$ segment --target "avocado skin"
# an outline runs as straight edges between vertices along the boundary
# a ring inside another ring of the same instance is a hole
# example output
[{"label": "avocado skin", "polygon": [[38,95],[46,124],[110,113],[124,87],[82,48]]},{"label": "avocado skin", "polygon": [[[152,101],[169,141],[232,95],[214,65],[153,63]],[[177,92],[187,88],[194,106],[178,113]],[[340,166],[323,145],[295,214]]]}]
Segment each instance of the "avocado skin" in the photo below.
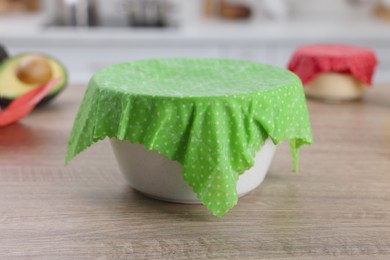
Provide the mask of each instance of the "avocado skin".
[{"label": "avocado skin", "polygon": [[3,45],[0,44],[0,63],[4,62],[2,61],[8,58],[9,57],[7,52],[5,48],[4,49]]},{"label": "avocado skin", "polygon": [[[39,54],[49,59],[51,59],[55,61],[61,65],[63,69],[65,79],[62,86],[61,86],[57,92],[51,94],[46,96],[37,104],[35,108],[43,107],[44,106],[48,104],[60,93],[65,89],[68,83],[68,73],[62,63],[61,63],[56,59],[50,56],[43,54]],[[0,107],[1,109],[5,109],[14,99],[5,98],[0,96]],[[1,55],[1,51],[4,50],[4,52],[7,56],[5,59],[10,58],[9,57],[4,49],[0,44],[0,57]],[[14,56],[15,57],[27,55],[28,55],[28,53],[25,53]],[[2,61],[0,58],[0,65],[4,58]]]}]

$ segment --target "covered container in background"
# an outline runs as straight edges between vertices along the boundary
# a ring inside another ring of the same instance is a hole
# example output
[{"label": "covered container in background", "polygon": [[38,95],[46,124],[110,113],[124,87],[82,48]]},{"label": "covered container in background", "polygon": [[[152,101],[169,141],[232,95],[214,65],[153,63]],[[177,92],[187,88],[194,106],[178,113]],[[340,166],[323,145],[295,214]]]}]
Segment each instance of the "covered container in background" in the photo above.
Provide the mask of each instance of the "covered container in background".
[{"label": "covered container in background", "polygon": [[360,47],[347,45],[325,44],[317,44],[299,47],[294,53],[287,68],[298,75],[304,84],[305,92],[307,96],[333,101],[354,100],[362,97],[368,87],[372,85],[372,80],[377,63],[377,59],[375,54],[371,49]]}]

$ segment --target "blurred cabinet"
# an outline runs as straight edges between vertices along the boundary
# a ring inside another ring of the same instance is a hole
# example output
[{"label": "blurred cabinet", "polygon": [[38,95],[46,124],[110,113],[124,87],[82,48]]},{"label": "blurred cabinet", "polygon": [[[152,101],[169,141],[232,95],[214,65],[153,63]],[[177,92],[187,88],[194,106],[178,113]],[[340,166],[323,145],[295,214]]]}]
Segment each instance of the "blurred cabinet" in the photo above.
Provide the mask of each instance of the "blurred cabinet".
[{"label": "blurred cabinet", "polygon": [[[26,46],[22,45],[14,45],[10,50],[13,54],[31,51],[45,53],[52,55],[60,60],[68,69],[71,83],[86,83],[94,73],[102,68],[113,64],[131,60],[168,57],[198,57],[221,58],[249,60],[266,63],[285,68],[290,58],[296,47],[303,43],[281,44],[252,44],[218,44],[206,41],[201,44],[181,44],[178,42],[171,46],[165,45],[160,47],[159,43],[151,43],[145,46],[134,44],[130,46],[112,47],[114,46],[85,47],[84,45],[78,46],[75,44],[72,46],[61,45],[55,48],[53,45],[40,47],[32,45]],[[380,62],[375,77],[375,82],[390,82],[390,45],[381,44],[371,43],[354,43],[372,48],[376,51]]]},{"label": "blurred cabinet", "polygon": [[69,81],[76,83],[83,83],[88,81],[95,72],[105,67],[113,64],[127,61],[152,58],[177,57],[205,57],[216,58],[221,57],[219,48],[208,47],[202,48],[176,48],[142,47],[120,48],[80,48],[75,47],[69,48],[64,47],[60,48],[45,48],[32,47],[28,48],[10,48],[11,53],[19,53],[29,51],[48,54],[54,56],[65,65],[69,72]]},{"label": "blurred cabinet", "polygon": [[375,80],[377,81],[386,82],[390,82],[390,45],[389,43],[389,47],[382,47],[384,46],[378,47],[374,47],[375,50],[377,54],[379,61],[377,72],[375,76]]},{"label": "blurred cabinet", "polygon": [[231,46],[229,47],[221,47],[221,52],[222,58],[235,59],[240,59],[254,61],[263,62],[267,62],[267,50],[266,46],[260,47],[245,46],[241,47],[235,47]]},{"label": "blurred cabinet", "polygon": [[273,61],[271,61],[271,64],[277,66],[282,67],[286,67],[295,49],[295,47],[289,46],[291,47],[280,46],[276,46],[275,49],[274,47],[269,55],[273,57],[269,59]]}]

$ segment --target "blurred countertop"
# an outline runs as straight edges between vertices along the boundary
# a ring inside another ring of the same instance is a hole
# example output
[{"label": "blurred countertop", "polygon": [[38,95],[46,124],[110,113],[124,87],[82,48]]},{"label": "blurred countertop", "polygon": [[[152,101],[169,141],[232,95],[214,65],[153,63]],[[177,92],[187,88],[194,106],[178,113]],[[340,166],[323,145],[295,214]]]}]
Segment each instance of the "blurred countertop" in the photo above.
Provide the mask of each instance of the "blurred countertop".
[{"label": "blurred countertop", "polygon": [[236,22],[215,20],[207,21],[198,21],[195,25],[164,29],[140,29],[120,27],[116,28],[99,27],[95,28],[54,27],[44,26],[40,15],[21,15],[0,15],[0,40],[9,44],[38,44],[42,46],[50,45],[69,46],[75,45],[80,46],[110,46],[153,45],[166,46],[189,44],[201,45],[210,43],[224,45],[234,44],[253,45],[260,43],[284,43],[289,44],[297,42],[328,41],[350,42],[356,40],[360,42],[373,41],[379,44],[387,44],[390,39],[390,24],[374,18],[327,20],[315,20],[294,19],[283,21],[276,21],[261,20]]}]

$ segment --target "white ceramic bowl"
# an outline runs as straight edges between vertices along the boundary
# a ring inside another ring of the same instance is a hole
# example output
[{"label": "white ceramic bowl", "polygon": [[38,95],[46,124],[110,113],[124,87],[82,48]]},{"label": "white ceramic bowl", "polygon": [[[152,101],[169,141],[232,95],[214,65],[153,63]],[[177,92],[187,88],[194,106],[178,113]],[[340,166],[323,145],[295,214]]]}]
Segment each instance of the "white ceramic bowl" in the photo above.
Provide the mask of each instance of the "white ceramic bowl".
[{"label": "white ceramic bowl", "polygon": [[307,96],[321,99],[331,101],[345,101],[358,99],[362,97],[368,88],[366,84],[363,83],[354,77],[346,74],[336,73],[330,72],[326,72],[320,74],[313,80],[305,85],[304,89]]},{"label": "white ceramic bowl", "polygon": [[[127,141],[118,140],[114,138],[110,140],[113,150],[122,172],[131,187],[146,195],[157,199],[174,202],[183,203],[200,203],[195,194],[184,180],[181,174],[181,165],[177,162],[169,159],[161,155],[155,151],[149,151],[139,144],[133,144]],[[238,195],[242,196],[253,190],[261,184],[266,175],[274,155],[276,147],[269,138],[255,157],[255,165],[239,177],[237,188]]]}]

